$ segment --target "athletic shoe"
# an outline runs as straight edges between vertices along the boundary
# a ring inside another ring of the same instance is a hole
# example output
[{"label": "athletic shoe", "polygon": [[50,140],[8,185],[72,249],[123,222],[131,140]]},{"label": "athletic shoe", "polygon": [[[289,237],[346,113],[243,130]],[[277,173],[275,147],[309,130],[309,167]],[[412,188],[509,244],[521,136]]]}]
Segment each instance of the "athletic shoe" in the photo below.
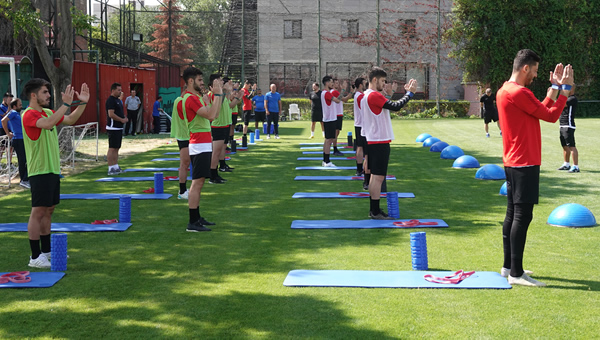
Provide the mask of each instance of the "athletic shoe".
[{"label": "athletic shoe", "polygon": [[225,166],[226,169],[234,170],[236,168],[229,166],[227,163]]},{"label": "athletic shoe", "polygon": [[226,182],[220,177],[218,177],[213,179],[211,178],[209,181],[210,184],[222,184]]},{"label": "athletic shoe", "polygon": [[29,181],[21,181],[19,185],[27,189],[31,189],[31,187]]},{"label": "athletic shoe", "polygon": [[388,214],[382,211],[379,213],[375,215],[374,213],[370,211],[369,214],[369,218],[377,220],[393,220],[394,218],[388,216]]},{"label": "athletic shoe", "polygon": [[279,135],[276,135],[275,137],[276,139],[280,139]]},{"label": "athletic shoe", "polygon": [[556,170],[570,170],[571,167],[569,166],[563,165]]},{"label": "athletic shoe", "polygon": [[189,191],[187,189],[183,194],[179,193],[178,192],[177,198],[179,199],[183,199],[187,200],[189,195]]},{"label": "athletic shoe", "polygon": [[364,183],[363,181],[363,189],[367,191],[369,190],[369,185],[368,183]]},{"label": "athletic shoe", "polygon": [[357,171],[355,174],[355,176],[359,177],[364,175],[364,172],[360,171]]},{"label": "athletic shoe", "polygon": [[217,169],[221,172],[231,172],[233,171],[229,168],[225,167],[220,167]]},{"label": "athletic shoe", "polygon": [[580,171],[581,170],[577,167],[578,168],[572,167],[571,168],[569,171],[571,173],[579,173]]},{"label": "athletic shoe", "polygon": [[117,169],[120,175],[120,173],[124,173],[125,172],[124,169],[120,168],[120,167],[119,165]]},{"label": "athletic shoe", "polygon": [[[47,252],[47,253],[42,252],[41,254],[45,256],[49,262],[50,260],[51,262],[51,252]],[[67,254],[67,258],[70,258],[69,254],[68,256]]]},{"label": "athletic shoe", "polygon": [[490,136],[490,134],[488,133],[486,133],[486,137],[489,138]]},{"label": "athletic shoe", "polygon": [[344,154],[338,150],[339,151],[334,151],[333,154],[335,156],[344,156]]},{"label": "athletic shoe", "polygon": [[120,175],[118,174],[122,173],[117,169],[112,169],[108,171],[108,176]]},{"label": "athletic shoe", "polygon": [[312,135],[308,138],[310,139],[314,139],[314,135]]},{"label": "athletic shoe", "polygon": [[[507,278],[510,274],[510,269],[509,269],[503,267],[500,272],[501,276]],[[528,275],[532,275],[533,273],[533,271],[528,270],[524,270],[524,273]]]},{"label": "athletic shoe", "polygon": [[227,182],[227,180],[219,176],[217,176],[217,178],[224,182]]},{"label": "athletic shoe", "polygon": [[51,264],[46,256],[42,254],[40,254],[37,259],[32,259],[31,257],[28,265],[29,267],[40,268],[50,268]]},{"label": "athletic shoe", "polygon": [[207,225],[211,225],[209,226],[216,225],[215,223],[207,221],[207,220],[202,217],[200,217],[199,223],[201,223],[201,224],[206,226]]},{"label": "athletic shoe", "polygon": [[195,232],[210,231],[212,230],[208,228],[203,225],[202,225],[200,221],[197,221],[193,223],[187,225],[187,227],[186,231],[191,232]]},{"label": "athletic shoe", "polygon": [[267,139],[270,139],[271,138],[270,135],[267,135]]},{"label": "athletic shoe", "polygon": [[335,167],[335,165],[331,162],[327,162],[327,163],[323,161],[322,164],[323,167]]},{"label": "athletic shoe", "polygon": [[546,286],[546,284],[542,282],[536,280],[530,277],[526,274],[524,273],[522,276],[518,277],[513,277],[509,275],[508,278],[508,283],[511,285],[518,285],[536,287],[542,287]]}]

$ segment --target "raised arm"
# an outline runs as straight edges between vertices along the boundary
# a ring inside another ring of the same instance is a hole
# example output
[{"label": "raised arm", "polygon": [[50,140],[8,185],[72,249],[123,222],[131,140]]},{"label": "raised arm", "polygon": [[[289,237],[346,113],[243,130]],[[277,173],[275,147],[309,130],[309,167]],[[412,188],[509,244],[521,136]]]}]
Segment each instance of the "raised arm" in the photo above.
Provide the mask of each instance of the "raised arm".
[{"label": "raised arm", "polygon": [[75,92],[75,93],[80,101],[76,110],[70,114],[65,116],[62,123],[66,125],[71,125],[75,124],[85,110],[86,106],[90,96],[88,87],[86,83],[83,83],[81,89],[80,93]]}]

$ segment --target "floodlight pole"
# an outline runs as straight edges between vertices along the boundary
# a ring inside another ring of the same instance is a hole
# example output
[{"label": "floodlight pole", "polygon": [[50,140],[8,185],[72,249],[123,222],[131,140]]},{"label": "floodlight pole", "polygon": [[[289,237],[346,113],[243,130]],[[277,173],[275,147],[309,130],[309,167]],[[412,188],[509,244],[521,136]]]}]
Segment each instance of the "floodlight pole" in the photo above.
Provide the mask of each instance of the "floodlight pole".
[{"label": "floodlight pole", "polygon": [[242,30],[241,35],[242,33],[241,46],[241,77],[240,81],[242,85],[243,84],[245,80],[245,52],[244,48],[245,42],[244,44],[245,32],[245,25],[244,21],[245,13],[245,0],[241,0],[242,6],[242,15],[241,22]]},{"label": "floodlight pole", "polygon": [[317,83],[320,83],[322,78],[322,73],[321,75],[322,69],[321,46],[321,2],[322,1],[318,0],[318,69],[318,76]]},{"label": "floodlight pole", "polygon": [[441,116],[440,109],[440,49],[441,29],[440,25],[441,19],[441,0],[438,0],[437,26],[437,45],[436,78],[436,104],[437,114]]},{"label": "floodlight pole", "polygon": [[376,53],[377,51],[376,58],[376,65],[379,66],[380,66],[380,0],[377,0],[377,26],[376,30],[377,36],[377,48]]}]

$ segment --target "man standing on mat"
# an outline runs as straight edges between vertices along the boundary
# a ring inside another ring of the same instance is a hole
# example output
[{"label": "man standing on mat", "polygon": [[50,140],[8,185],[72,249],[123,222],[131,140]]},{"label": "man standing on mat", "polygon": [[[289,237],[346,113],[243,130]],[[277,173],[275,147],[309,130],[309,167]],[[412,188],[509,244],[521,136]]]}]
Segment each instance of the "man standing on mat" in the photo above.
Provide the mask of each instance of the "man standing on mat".
[{"label": "man standing on mat", "polygon": [[[494,104],[496,101],[496,96],[492,94],[491,88],[487,88],[484,95],[480,99],[480,103],[482,115],[484,119],[484,128],[486,133],[486,137],[490,138],[489,129],[489,122],[496,122],[499,128],[500,129],[500,125],[498,121],[498,114],[496,108]],[[500,136],[503,133],[500,131]]]},{"label": "man standing on mat", "polygon": [[189,165],[190,165],[189,146],[189,140],[190,136],[186,121],[183,115],[183,97],[188,86],[184,85],[181,95],[175,99],[173,106],[172,117],[172,127],[170,136],[176,139],[178,144],[180,157],[180,163],[178,175],[179,175],[179,186],[178,199],[188,199],[187,181]]},{"label": "man standing on mat", "polygon": [[546,285],[528,276],[532,273],[523,270],[523,256],[528,228],[533,216],[533,209],[539,198],[539,179],[541,160],[541,136],[539,120],[556,122],[561,114],[574,81],[572,65],[556,65],[554,72],[550,72],[550,81],[553,85],[548,91],[545,100],[541,103],[526,86],[530,85],[537,76],[538,68],[541,59],[533,50],[523,49],[518,52],[514,60],[511,78],[502,87],[497,94],[497,102],[501,127],[503,132],[503,161],[505,168],[507,187],[507,208],[502,231],[503,238],[504,260],[501,276],[508,277],[509,285],[544,286]]},{"label": "man standing on mat", "polygon": [[313,90],[309,95],[311,102],[311,134],[309,139],[313,139],[314,137],[315,126],[318,121],[321,126],[323,137],[324,135],[324,131],[323,114],[321,100],[321,91],[317,82],[316,82],[311,85]]},{"label": "man standing on mat", "polygon": [[353,92],[348,93],[345,97],[341,93],[345,91],[346,83],[345,81],[344,86],[344,90],[341,89],[338,79],[333,79],[333,88],[334,89],[330,90],[333,96],[339,99],[339,101],[332,104],[334,110],[336,114],[336,135],[333,144],[334,150],[333,154],[336,156],[343,156],[344,154],[339,151],[337,143],[338,143],[338,137],[342,129],[343,125],[343,104],[353,97]]},{"label": "man standing on mat", "polygon": [[281,95],[277,92],[277,88],[275,84],[270,84],[270,91],[265,96],[265,100],[264,102],[266,110],[267,120],[267,139],[270,139],[271,127],[272,122],[274,126],[275,138],[278,139],[280,138],[278,132],[278,125],[279,115],[282,110]]},{"label": "man standing on mat", "polygon": [[118,175],[123,171],[118,164],[118,153],[122,143],[123,128],[124,124],[128,122],[128,118],[125,117],[123,110],[123,103],[119,98],[122,93],[121,86],[118,82],[111,85],[111,94],[108,98],[105,105],[107,112],[107,123],[106,128],[108,136],[109,146],[107,154],[108,171],[108,175]]},{"label": "man standing on mat", "polygon": [[361,103],[367,84],[366,79],[360,77],[355,80],[354,86],[355,90],[354,99],[354,121],[356,141],[356,159],[357,169],[356,176],[365,176],[365,183],[369,183],[366,179],[368,176],[370,180],[370,172],[366,167],[365,169],[362,164],[367,163],[367,156],[365,152],[366,142],[366,138],[362,135],[363,115]]},{"label": "man standing on mat", "polygon": [[[1,120],[3,131],[12,139],[12,146],[16,152],[18,160],[18,164],[20,180],[20,186],[30,189],[30,187],[27,170],[25,149],[23,139],[21,114],[20,113],[22,109],[22,102],[20,98],[15,98],[9,105],[10,110]],[[11,163],[10,158],[12,154],[9,157],[9,164]],[[11,128],[9,130],[9,124]]]},{"label": "man standing on mat", "polygon": [[125,108],[127,113],[127,117],[129,120],[126,125],[124,132],[124,136],[127,136],[131,132],[132,136],[135,136],[137,131],[137,119],[138,111],[142,102],[136,94],[136,90],[131,90],[131,96],[127,97],[124,103]]},{"label": "man standing on mat", "polygon": [[259,123],[259,121],[263,123],[263,125],[266,121],[266,113],[264,103],[264,95],[262,95],[262,91],[259,87],[256,92],[256,95],[252,98],[253,108],[254,106],[255,120],[255,129],[259,129],[258,121]]},{"label": "man standing on mat", "polygon": [[250,81],[246,80],[242,89],[243,93],[243,104],[242,108],[244,117],[243,136],[247,136],[248,126],[253,113],[252,110],[252,99],[254,95],[256,88],[256,84],[252,85]]},{"label": "man standing on mat", "polygon": [[213,82],[212,89],[214,95],[214,99],[210,107],[205,106],[205,102],[208,98],[201,98],[201,94],[204,84],[201,71],[193,67],[188,67],[183,74],[183,80],[187,86],[187,90],[184,95],[182,103],[182,111],[190,133],[189,151],[192,167],[192,184],[190,188],[188,197],[189,217],[189,223],[186,230],[190,232],[211,231],[205,226],[214,224],[201,217],[199,210],[199,205],[202,188],[206,178],[210,178],[210,169],[212,154],[212,142],[210,121],[216,119],[221,108],[222,99],[223,95],[222,90],[222,80],[218,79]]},{"label": "man standing on mat", "polygon": [[[576,147],[574,135],[576,127],[575,126],[574,118],[577,107],[578,101],[575,95],[575,86],[574,84],[567,101],[566,106],[562,112],[559,120],[560,128],[560,140],[563,150],[564,164],[557,170],[567,170],[571,173],[579,173],[580,171],[578,164],[578,151]],[[573,155],[573,166],[570,165],[570,156]]]},{"label": "man standing on mat", "polygon": [[390,110],[395,111],[400,111],[403,106],[407,104],[417,90],[417,81],[412,79],[404,86],[406,93],[400,100],[396,101],[389,100],[381,93],[384,89],[386,83],[387,73],[381,68],[377,67],[373,67],[368,76],[369,82],[369,89],[365,91],[361,104],[363,115],[363,125],[362,129],[366,138],[368,146],[368,165],[371,172],[371,177],[369,185],[370,203],[369,218],[381,220],[393,219],[380,209],[380,200],[382,184],[387,174],[390,152],[390,144],[394,137],[390,114]]},{"label": "man standing on mat", "polygon": [[[29,101],[29,106],[22,114],[23,137],[27,160],[27,167],[31,189],[31,198],[32,209],[28,224],[28,233],[30,246],[32,254],[29,263],[29,267],[42,268],[50,268],[51,252],[51,220],[54,210],[60,199],[60,159],[57,132],[57,125],[62,124],[71,125],[75,124],[84,111],[89,97],[89,90],[86,84],[82,84],[80,94],[76,92],[72,86],[68,85],[62,95],[63,105],[55,111],[49,109],[51,95],[49,90],[50,84],[46,80],[35,78],[26,83],[23,90],[24,95]],[[70,106],[78,106],[74,112],[70,113]],[[72,101],[76,95],[79,101]]]},{"label": "man standing on mat", "polygon": [[332,95],[331,91],[333,88],[333,80],[331,76],[325,76],[322,80],[324,87],[321,93],[321,104],[323,115],[323,119],[325,138],[323,148],[323,158],[322,167],[336,167],[330,160],[331,146],[333,144],[336,137],[336,133],[337,119],[335,110],[333,104],[341,102],[338,98]]}]

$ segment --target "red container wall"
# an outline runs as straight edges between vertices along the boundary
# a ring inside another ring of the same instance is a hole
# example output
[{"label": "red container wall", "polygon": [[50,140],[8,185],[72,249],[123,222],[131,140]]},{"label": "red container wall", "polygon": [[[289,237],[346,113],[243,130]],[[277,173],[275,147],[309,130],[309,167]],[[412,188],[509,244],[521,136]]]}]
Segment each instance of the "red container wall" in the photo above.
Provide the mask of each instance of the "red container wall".
[{"label": "red container wall", "polygon": [[73,66],[72,80],[72,84],[78,92],[81,90],[81,84],[85,83],[88,85],[90,93],[90,98],[86,109],[76,124],[83,124],[91,122],[96,122],[99,118],[97,114],[98,110],[97,84],[96,77],[96,64],[88,62],[76,61]]}]

